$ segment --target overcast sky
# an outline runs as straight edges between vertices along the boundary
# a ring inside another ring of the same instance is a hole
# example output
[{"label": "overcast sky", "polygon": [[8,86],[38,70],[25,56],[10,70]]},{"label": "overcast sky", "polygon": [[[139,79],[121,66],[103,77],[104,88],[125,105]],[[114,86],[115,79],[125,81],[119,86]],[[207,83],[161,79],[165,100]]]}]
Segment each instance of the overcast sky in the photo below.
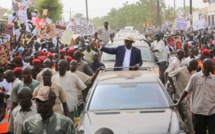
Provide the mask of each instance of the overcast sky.
[{"label": "overcast sky", "polygon": [[[134,3],[140,0],[88,0],[88,3],[89,17],[92,18],[99,16],[103,16],[107,14],[110,10],[112,8],[119,8],[123,6],[121,5],[127,1],[129,2],[127,3]],[[78,13],[82,13],[85,15],[86,15],[86,11],[85,0],[61,0],[64,6],[63,11],[63,15],[66,20],[69,18],[70,14],[69,15],[70,7],[71,7],[72,14]],[[199,8],[201,8],[207,5],[202,2],[204,0],[193,0],[193,6]],[[0,0],[0,6],[7,8],[11,8],[11,0]],[[178,7],[182,7],[183,5],[183,0],[175,0],[176,2],[176,6]],[[165,1],[167,5],[173,6],[174,0],[163,0]],[[186,5],[188,6],[190,0],[186,0]],[[35,1],[37,0],[33,0]]]}]

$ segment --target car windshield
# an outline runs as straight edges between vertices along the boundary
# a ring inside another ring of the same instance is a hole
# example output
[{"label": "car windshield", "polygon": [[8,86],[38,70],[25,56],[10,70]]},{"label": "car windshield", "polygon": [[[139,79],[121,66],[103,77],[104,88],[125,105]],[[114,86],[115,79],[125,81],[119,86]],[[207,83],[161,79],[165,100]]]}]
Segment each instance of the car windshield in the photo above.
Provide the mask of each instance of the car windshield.
[{"label": "car windshield", "polygon": [[98,85],[96,88],[90,103],[89,110],[122,110],[137,109],[164,108],[168,107],[168,102],[159,84],[155,83],[149,83],[145,84],[139,83],[136,83],[132,84],[116,84]]},{"label": "car windshield", "polygon": [[[138,46],[137,49],[138,47],[141,51],[142,60],[148,62],[152,61],[152,56],[151,58],[150,50],[146,47],[142,47]],[[105,53],[104,54],[103,62],[111,61],[115,61],[116,56],[114,55],[109,54]]]}]

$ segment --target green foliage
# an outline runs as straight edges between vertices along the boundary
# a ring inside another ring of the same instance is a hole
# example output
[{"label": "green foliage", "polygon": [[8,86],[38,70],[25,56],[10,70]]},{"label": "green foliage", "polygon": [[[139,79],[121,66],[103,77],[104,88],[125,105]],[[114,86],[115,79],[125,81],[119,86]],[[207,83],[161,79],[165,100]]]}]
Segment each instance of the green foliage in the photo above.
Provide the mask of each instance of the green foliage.
[{"label": "green foliage", "polygon": [[53,20],[54,22],[61,19],[61,17],[63,6],[59,1],[60,0],[37,0],[36,2],[36,6],[35,8],[39,10],[41,15],[42,15],[43,11],[43,9],[48,9],[48,12],[47,17]]},{"label": "green foliage", "polygon": [[[101,17],[97,17],[93,19],[94,25],[97,26],[101,26],[105,20],[109,21],[110,23],[111,28],[116,29],[124,28],[126,26],[133,26],[137,29],[143,29],[143,23],[149,21],[153,23],[153,24],[157,24],[157,0],[139,0],[139,1],[133,4],[128,4],[128,2],[124,3],[122,7],[118,9],[112,8],[110,12],[105,16]],[[162,12],[161,11],[163,11],[165,7],[165,5],[161,0],[160,2],[160,13],[162,16]]]},{"label": "green foliage", "polygon": [[[171,7],[166,7],[166,5],[163,0],[160,0],[160,11],[159,9],[160,16],[160,20],[157,20],[157,0],[139,0],[139,1],[133,4],[128,4],[128,2],[124,3],[122,7],[118,9],[112,8],[109,13],[105,16],[101,17],[97,17],[93,19],[94,24],[97,28],[97,26],[102,26],[104,21],[108,20],[112,29],[120,29],[125,27],[126,26],[134,26],[135,28],[140,30],[143,29],[143,23],[148,22],[152,22],[153,25],[161,25],[163,21],[167,21],[174,22],[174,21],[177,16],[177,12],[178,8],[176,11]],[[189,7],[186,7],[186,13],[189,13]],[[193,11],[195,10],[194,8]]]}]

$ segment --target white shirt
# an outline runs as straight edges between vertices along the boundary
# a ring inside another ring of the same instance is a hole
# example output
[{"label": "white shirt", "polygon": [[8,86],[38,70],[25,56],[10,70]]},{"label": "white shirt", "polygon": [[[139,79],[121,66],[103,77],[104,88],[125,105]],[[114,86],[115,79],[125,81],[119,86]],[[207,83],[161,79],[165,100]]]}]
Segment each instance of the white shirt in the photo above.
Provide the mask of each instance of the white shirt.
[{"label": "white shirt", "polygon": [[180,66],[181,68],[181,61],[176,57],[171,57],[169,61],[169,64],[166,70],[164,71],[168,73],[169,73],[179,68]]},{"label": "white shirt", "polygon": [[79,90],[81,90],[81,91],[85,89],[86,87],[86,86],[76,75],[69,72],[65,72],[67,73],[63,76],[60,76],[58,72],[56,75],[52,76],[52,82],[54,82],[61,86],[66,93],[67,94],[68,102],[67,100],[68,107],[70,112],[74,111],[74,104],[78,104],[78,100],[80,95],[79,94]]},{"label": "white shirt", "polygon": [[127,71],[130,69],[128,68],[130,65],[130,60],[132,47],[131,49],[127,49],[125,46],[126,51],[125,52],[123,63],[123,67],[127,67],[122,69],[123,71]]},{"label": "white shirt", "polygon": [[17,78],[16,78],[14,82],[12,84],[11,82],[11,87],[8,92],[8,93],[6,94],[11,95],[13,88],[15,87],[22,82],[22,81]]},{"label": "white shirt", "polygon": [[26,119],[31,116],[37,114],[36,106],[37,105],[32,102],[32,106],[30,107],[30,111],[26,112],[21,111],[21,109],[22,109],[20,105],[19,105],[12,111],[9,122],[9,126],[8,128],[9,132],[13,132],[15,134],[22,134],[22,129],[23,123],[25,120]]},{"label": "white shirt", "polygon": [[100,28],[97,32],[99,36],[99,39],[101,39],[103,43],[108,43],[110,39],[110,36],[112,32],[113,31],[109,28],[108,27],[107,31],[105,27],[101,27],[103,28]]},{"label": "white shirt", "polygon": [[165,44],[163,40],[160,40],[158,43],[156,40],[152,43],[151,48],[154,50],[158,50],[158,52],[155,52],[155,56],[158,60],[158,62],[160,62],[167,61],[167,57],[168,57]]},{"label": "white shirt", "polygon": [[181,64],[183,65],[181,66],[188,66],[190,61],[193,59],[194,59],[196,58],[191,58],[190,56],[186,58],[185,57],[185,61],[184,59]]},{"label": "white shirt", "polygon": [[4,80],[0,82],[0,87],[4,87],[5,88],[5,92],[6,94],[9,90],[11,86],[12,85],[5,80],[7,79],[2,79]]}]

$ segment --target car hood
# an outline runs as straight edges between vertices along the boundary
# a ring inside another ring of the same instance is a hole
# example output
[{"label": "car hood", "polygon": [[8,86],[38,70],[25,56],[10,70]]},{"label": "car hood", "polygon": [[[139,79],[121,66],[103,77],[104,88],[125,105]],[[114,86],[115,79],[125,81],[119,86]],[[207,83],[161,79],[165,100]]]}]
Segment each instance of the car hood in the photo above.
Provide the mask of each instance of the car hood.
[{"label": "car hood", "polygon": [[109,128],[113,130],[115,134],[161,134],[167,133],[170,125],[172,110],[168,109],[162,109],[156,110],[152,109],[154,110],[146,110],[140,111],[142,110],[123,111],[125,110],[118,112],[120,111],[91,112],[88,112],[84,114],[84,125],[82,125],[82,129],[84,129],[85,133],[90,134],[94,134],[96,130],[105,127]]}]

